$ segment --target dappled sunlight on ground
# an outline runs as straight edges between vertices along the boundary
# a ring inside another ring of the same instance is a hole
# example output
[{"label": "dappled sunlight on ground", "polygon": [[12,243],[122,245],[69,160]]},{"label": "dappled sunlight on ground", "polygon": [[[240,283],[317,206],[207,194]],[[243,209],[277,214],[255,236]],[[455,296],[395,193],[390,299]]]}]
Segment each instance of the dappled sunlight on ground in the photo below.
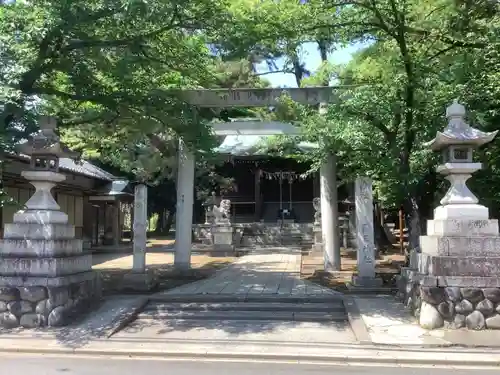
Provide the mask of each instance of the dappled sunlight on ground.
[{"label": "dappled sunlight on ground", "polygon": [[[346,250],[342,249],[341,256],[341,271],[334,274],[325,272],[323,264],[323,253],[312,253],[303,255],[301,266],[301,277],[316,283],[342,291],[347,290],[346,283],[350,283],[357,269],[356,250],[350,249]],[[376,260],[376,272],[383,280],[385,286],[391,286],[393,281],[393,276],[399,273],[401,268],[404,264],[405,260],[405,256],[395,251],[380,255]]]},{"label": "dappled sunlight on ground", "polygon": [[[93,269],[99,270],[114,269],[132,269],[133,261],[133,255],[123,254],[93,254]],[[235,257],[213,257],[205,255],[191,255],[192,268],[199,268],[211,263],[228,263],[234,261]],[[148,253],[146,256],[146,267],[168,265],[173,265],[174,259],[174,253]]]}]

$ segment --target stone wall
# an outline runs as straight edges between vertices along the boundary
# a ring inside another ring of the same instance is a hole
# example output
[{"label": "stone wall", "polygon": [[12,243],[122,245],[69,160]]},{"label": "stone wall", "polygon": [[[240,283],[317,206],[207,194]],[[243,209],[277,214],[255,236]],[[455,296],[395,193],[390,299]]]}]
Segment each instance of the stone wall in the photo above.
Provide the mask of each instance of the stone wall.
[{"label": "stone wall", "polygon": [[421,326],[428,329],[434,329],[442,327],[456,329],[465,327],[472,330],[493,329],[500,329],[500,288],[459,287],[423,286],[417,281],[411,281],[413,277],[404,271],[398,281],[398,295],[405,305],[419,320]]},{"label": "stone wall", "polygon": [[46,326],[53,327],[62,326],[67,324],[69,320],[77,314],[90,309],[99,300],[101,287],[100,288],[99,278],[96,276],[90,279],[66,285],[58,286],[32,286],[12,287],[6,286],[0,287],[0,325],[6,328],[14,328],[20,326],[27,328],[33,328]]}]

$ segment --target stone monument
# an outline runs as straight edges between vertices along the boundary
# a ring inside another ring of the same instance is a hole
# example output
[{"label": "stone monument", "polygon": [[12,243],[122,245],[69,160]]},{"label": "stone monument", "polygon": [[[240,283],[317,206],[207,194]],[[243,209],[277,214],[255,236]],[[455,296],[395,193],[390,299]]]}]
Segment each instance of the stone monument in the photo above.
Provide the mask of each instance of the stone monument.
[{"label": "stone monument", "polygon": [[437,132],[436,136],[428,145],[432,150],[442,152],[442,164],[437,167],[437,171],[445,176],[451,185],[440,204],[434,211],[434,220],[427,221],[427,235],[420,238],[420,252],[412,254],[409,268],[404,269],[398,281],[399,295],[419,320],[420,325],[425,328],[432,329],[441,327],[479,329],[500,329],[500,241],[498,221],[489,219],[488,208],[478,204],[478,200],[467,186],[466,182],[474,172],[482,168],[481,163],[474,163],[472,156],[473,149],[492,141],[498,132],[487,133],[471,127],[465,121],[465,108],[456,101],[446,109],[448,124],[443,132]]},{"label": "stone monument", "polygon": [[75,153],[70,152],[59,141],[59,137],[55,134],[56,122],[53,118],[43,117],[40,121],[40,132],[29,141],[19,146],[20,153],[31,157],[30,168],[21,175],[37,189],[25,205],[25,209],[19,211],[14,215],[13,223],[6,223],[4,229],[4,239],[0,240],[0,325],[9,328],[20,326],[31,328],[42,326],[61,326],[67,324],[73,316],[89,308],[100,297],[100,285],[98,277],[91,269],[92,265],[91,255],[83,252],[82,240],[75,238],[75,227],[68,223],[68,216],[60,210],[59,206],[52,196],[51,190],[56,184],[65,180],[65,176],[59,172],[59,157],[75,157]]},{"label": "stone monument", "polygon": [[382,286],[382,280],[375,276],[375,253],[374,230],[373,207],[373,202],[372,183],[371,179],[364,177],[357,177],[355,183],[355,200],[357,244],[357,275],[353,276],[353,287],[374,288]]},{"label": "stone monument", "polygon": [[147,240],[148,218],[147,210],[148,188],[146,184],[139,182],[134,186],[133,244],[133,265],[132,270],[124,274],[119,285],[121,290],[140,292],[150,291],[156,287],[158,281],[154,271],[146,268]]},{"label": "stone monument", "polygon": [[313,247],[313,251],[318,252],[323,252],[323,244],[321,220],[321,200],[319,197],[315,197],[312,202],[315,211],[314,216],[313,230],[314,242]]},{"label": "stone monument", "polygon": [[233,253],[235,247],[233,241],[233,228],[230,215],[231,201],[226,199],[222,199],[219,206],[215,205],[212,207],[213,221],[211,228],[213,243],[213,249],[214,253]]},{"label": "stone monument", "polygon": [[348,249],[349,245],[348,241],[349,231],[349,220],[348,216],[340,216],[339,219],[340,226],[341,240],[342,247],[346,250]]}]

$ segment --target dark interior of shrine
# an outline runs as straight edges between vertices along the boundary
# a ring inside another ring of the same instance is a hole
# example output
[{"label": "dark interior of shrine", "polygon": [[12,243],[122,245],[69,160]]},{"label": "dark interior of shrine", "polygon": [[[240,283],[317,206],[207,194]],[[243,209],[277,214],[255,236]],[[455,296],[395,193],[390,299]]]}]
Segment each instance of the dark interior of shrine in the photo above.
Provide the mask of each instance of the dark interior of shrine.
[{"label": "dark interior of shrine", "polygon": [[[308,173],[311,164],[289,158],[275,157],[250,156],[248,157],[233,157],[217,168],[217,174],[233,179],[233,185],[230,191],[216,193],[222,197],[231,201],[231,213],[233,222],[238,223],[263,222],[275,222],[283,215],[299,223],[311,223],[314,219],[314,209],[312,203],[313,198],[320,196],[319,172]],[[338,192],[340,201],[348,197],[344,187],[340,187]],[[198,223],[203,219],[203,215],[199,215]]]}]

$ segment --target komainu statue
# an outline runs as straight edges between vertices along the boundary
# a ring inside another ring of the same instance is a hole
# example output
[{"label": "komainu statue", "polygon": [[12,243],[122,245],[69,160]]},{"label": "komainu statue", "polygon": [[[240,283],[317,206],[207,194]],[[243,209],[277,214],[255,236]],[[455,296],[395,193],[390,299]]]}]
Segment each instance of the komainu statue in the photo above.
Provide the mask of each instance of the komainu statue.
[{"label": "komainu statue", "polygon": [[319,197],[315,197],[312,202],[313,203],[313,207],[315,211],[314,216],[314,224],[320,225],[321,223],[321,200]]},{"label": "komainu statue", "polygon": [[212,208],[212,212],[211,212],[214,219],[214,224],[228,224],[232,221],[230,221],[230,217],[231,201],[227,199],[222,199],[219,206],[215,205]]}]

